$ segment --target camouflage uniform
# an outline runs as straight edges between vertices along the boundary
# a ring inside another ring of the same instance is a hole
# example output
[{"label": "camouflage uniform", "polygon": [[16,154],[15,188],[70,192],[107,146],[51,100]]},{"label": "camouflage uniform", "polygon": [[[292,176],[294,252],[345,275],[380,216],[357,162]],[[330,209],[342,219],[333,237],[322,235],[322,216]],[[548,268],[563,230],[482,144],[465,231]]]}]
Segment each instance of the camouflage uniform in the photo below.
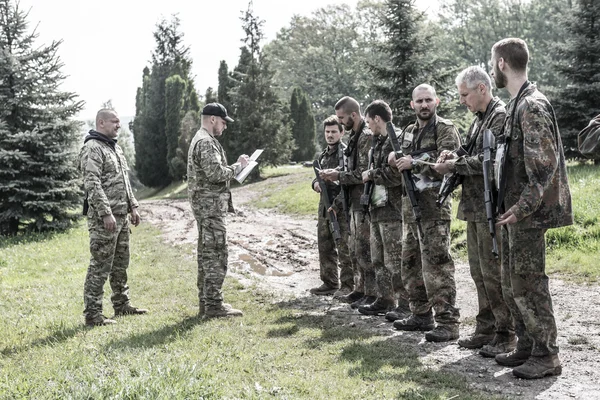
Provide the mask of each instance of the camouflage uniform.
[{"label": "camouflage uniform", "polygon": [[218,140],[209,133],[205,128],[201,128],[195,135],[190,145],[188,156],[187,176],[188,180],[188,197],[198,226],[198,244],[197,251],[198,271],[197,284],[200,304],[209,309],[217,309],[223,305],[222,285],[226,276],[228,263],[228,252],[226,232],[226,213],[233,210],[229,182],[241,168],[237,163],[228,167],[225,152]]},{"label": "camouflage uniform", "polygon": [[[349,205],[351,211],[349,244],[350,254],[353,260],[353,264],[356,268],[355,272],[355,291],[363,293],[367,296],[376,296],[375,274],[372,266],[370,248],[370,219],[360,203],[360,198],[363,193],[364,187],[362,180],[362,172],[368,169],[368,155],[371,144],[372,134],[363,118],[358,131],[351,132],[345,152],[347,159],[347,169],[340,172],[339,182],[346,186],[348,191]],[[333,208],[339,216],[342,211],[342,200],[340,194],[334,202]]]},{"label": "camouflage uniform", "polygon": [[512,212],[518,222],[507,226],[507,235],[503,243],[502,275],[503,293],[515,321],[515,328],[518,339],[517,350],[531,350],[531,355],[539,357],[557,354],[559,350],[556,343],[557,331],[548,284],[548,277],[545,273],[545,233],[547,229],[570,225],[573,221],[570,192],[562,143],[553,109],[545,96],[536,89],[535,85],[529,84],[523,92],[517,105],[514,99],[507,105],[507,116],[504,127],[504,136],[511,139],[505,163],[506,185],[504,200],[505,209]]},{"label": "camouflage uniform", "polygon": [[514,326],[510,311],[502,295],[501,272],[500,260],[492,254],[492,238],[490,234],[485,210],[483,170],[483,132],[489,128],[495,136],[500,135],[506,114],[505,103],[495,96],[488,105],[485,113],[476,113],[476,117],[469,129],[467,136],[467,147],[470,151],[469,155],[458,158],[455,164],[456,172],[462,176],[462,194],[458,209],[458,219],[467,221],[467,248],[471,275],[474,281],[477,291],[479,310],[476,320],[475,334],[486,335],[498,334],[505,336],[514,334]]},{"label": "camouflage uniform", "polygon": [[[423,237],[419,238],[417,226],[408,197],[404,197],[402,203],[403,212],[402,277],[410,299],[410,307],[413,314],[419,315],[429,313],[433,307],[435,314],[435,319],[438,324],[457,328],[459,321],[459,310],[455,307],[456,289],[454,278],[455,267],[449,251],[450,241],[451,201],[447,200],[442,207],[437,207],[436,202],[442,177],[429,166],[422,164],[414,164],[412,170],[416,181],[426,182],[429,178],[430,183],[417,194],[422,216]],[[403,155],[418,152],[428,153],[431,160],[436,160],[442,150],[455,151],[460,145],[460,137],[452,122],[434,115],[425,128],[420,130],[417,123],[408,126],[401,136]],[[419,158],[417,154],[412,158]]]},{"label": "camouflage uniform", "polygon": [[[348,246],[349,234],[349,225],[345,211],[337,214],[338,221],[340,226],[341,240],[336,244],[329,226],[329,214],[326,209],[321,196],[320,198],[317,229],[317,233],[320,268],[320,277],[323,282],[330,287],[339,287],[341,281],[341,286],[352,290],[354,287],[354,275],[352,263]],[[343,153],[345,146],[339,141],[331,150],[328,146],[321,154],[318,161],[323,169],[336,169],[339,165],[341,154],[343,163]],[[330,182],[325,182],[328,190],[328,196],[331,202],[341,191],[340,185]],[[313,179],[311,187],[313,187],[317,180]]]},{"label": "camouflage uniform", "polygon": [[[376,277],[378,296],[387,299],[395,299],[396,293],[401,305],[408,306],[408,294],[404,288],[401,271],[402,249],[402,175],[397,168],[391,168],[388,163],[387,157],[393,150],[389,136],[376,136],[377,142],[374,153],[374,168],[368,173],[375,186],[370,201],[371,234],[370,241],[372,262]],[[379,204],[375,203],[379,193],[385,193],[386,201]]]},{"label": "camouflage uniform", "polygon": [[[129,168],[122,150],[116,141],[92,130],[86,138],[80,153],[80,168],[83,174],[84,184],[88,202],[87,219],[90,238],[90,250],[91,256],[84,286],[84,314],[87,320],[92,320],[102,314],[103,287],[108,277],[112,291],[111,300],[115,312],[130,304],[129,291],[127,283],[127,269],[129,265],[129,238],[130,230],[127,215],[132,209],[138,207],[138,203],[133,194],[128,175]],[[112,214],[116,221],[116,230],[112,232],[105,229],[103,217]]]}]

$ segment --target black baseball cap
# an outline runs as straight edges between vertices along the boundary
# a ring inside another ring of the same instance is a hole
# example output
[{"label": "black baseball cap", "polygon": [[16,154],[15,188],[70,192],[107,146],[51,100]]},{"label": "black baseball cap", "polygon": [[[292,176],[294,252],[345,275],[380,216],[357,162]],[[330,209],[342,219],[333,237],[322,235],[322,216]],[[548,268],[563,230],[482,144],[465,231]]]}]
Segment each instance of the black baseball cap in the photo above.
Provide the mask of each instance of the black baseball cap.
[{"label": "black baseball cap", "polygon": [[234,120],[228,116],[226,108],[221,104],[219,103],[210,103],[206,105],[205,105],[202,111],[202,115],[211,115],[218,116],[224,119],[228,122],[234,122]]}]

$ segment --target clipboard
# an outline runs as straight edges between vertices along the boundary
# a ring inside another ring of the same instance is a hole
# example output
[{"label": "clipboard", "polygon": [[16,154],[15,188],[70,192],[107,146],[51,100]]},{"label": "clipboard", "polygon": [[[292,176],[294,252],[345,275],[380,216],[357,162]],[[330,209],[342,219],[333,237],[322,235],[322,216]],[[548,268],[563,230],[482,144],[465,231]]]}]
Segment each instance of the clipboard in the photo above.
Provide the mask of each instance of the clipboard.
[{"label": "clipboard", "polygon": [[241,184],[244,182],[247,177],[258,164],[257,160],[264,150],[265,149],[257,149],[250,157],[248,165],[239,172],[234,178],[237,181]]}]

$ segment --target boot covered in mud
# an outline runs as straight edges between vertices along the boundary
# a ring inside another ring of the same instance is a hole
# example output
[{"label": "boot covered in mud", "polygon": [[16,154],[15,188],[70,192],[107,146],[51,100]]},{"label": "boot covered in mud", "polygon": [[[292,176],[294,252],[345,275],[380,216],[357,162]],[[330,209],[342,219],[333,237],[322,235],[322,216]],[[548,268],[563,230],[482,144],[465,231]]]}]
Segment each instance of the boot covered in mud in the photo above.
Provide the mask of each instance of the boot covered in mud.
[{"label": "boot covered in mud", "polygon": [[551,376],[560,375],[562,372],[562,367],[558,355],[555,354],[538,357],[540,356],[530,356],[525,363],[520,366],[515,367],[513,370],[513,375],[520,378],[527,379],[538,379],[547,376]]},{"label": "boot covered in mud", "polygon": [[243,316],[242,310],[234,309],[230,304],[224,303],[219,306],[213,307],[214,306],[209,307],[205,307],[203,318],[205,319],[227,317],[239,317]]},{"label": "boot covered in mud", "polygon": [[379,296],[374,302],[370,304],[364,305],[358,307],[358,311],[362,314],[367,315],[382,315],[394,309],[396,305],[394,299],[385,299]]},{"label": "boot covered in mud", "polygon": [[315,288],[310,289],[310,293],[314,295],[332,295],[340,288],[336,287],[330,286],[324,283],[320,286]]}]

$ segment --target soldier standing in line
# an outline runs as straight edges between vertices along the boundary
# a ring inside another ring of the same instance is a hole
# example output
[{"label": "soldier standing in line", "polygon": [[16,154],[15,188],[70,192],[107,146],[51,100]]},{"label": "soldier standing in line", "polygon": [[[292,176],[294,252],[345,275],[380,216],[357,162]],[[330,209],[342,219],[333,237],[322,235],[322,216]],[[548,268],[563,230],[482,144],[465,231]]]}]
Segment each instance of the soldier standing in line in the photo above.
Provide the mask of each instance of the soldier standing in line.
[{"label": "soldier standing in line", "polygon": [[[365,122],[360,112],[360,104],[354,99],[347,96],[340,99],[335,106],[336,115],[339,121],[346,129],[351,131],[345,154],[347,158],[347,169],[343,171],[332,169],[322,170],[321,177],[327,181],[338,181],[347,187],[351,213],[350,246],[350,252],[355,269],[355,286],[354,291],[340,300],[350,303],[352,308],[357,308],[361,305],[373,303],[376,299],[376,293],[375,274],[371,263],[370,244],[370,223],[368,214],[360,203],[360,198],[363,192],[362,172],[368,168],[368,155],[371,144],[372,135]],[[340,195],[336,199],[332,208],[338,215],[342,210]]]},{"label": "soldier standing in line", "polygon": [[233,122],[224,106],[218,103],[209,103],[203,108],[201,126],[191,142],[188,155],[187,175],[188,179],[188,197],[198,226],[198,245],[197,250],[198,272],[197,285],[199,293],[199,315],[205,318],[236,316],[243,316],[242,311],[233,308],[228,304],[223,302],[222,286],[227,272],[228,260],[228,251],[226,231],[226,212],[234,212],[229,187],[230,180],[248,164],[248,155],[241,155],[235,164],[229,166],[223,148],[217,139],[227,127],[227,122]]},{"label": "soldier standing in line", "polygon": [[[330,223],[328,213],[321,195],[319,205],[317,231],[318,246],[320,267],[320,277],[323,282],[321,286],[310,289],[311,293],[317,295],[326,295],[333,294],[335,298],[349,295],[354,289],[354,274],[348,246],[348,237],[349,237],[347,216],[344,211],[337,214],[340,229],[341,239],[336,243],[329,227]],[[341,140],[344,133],[343,128],[336,116],[332,115],[323,122],[325,140],[328,146],[323,151],[319,157],[319,163],[322,169],[335,169],[339,167],[341,162],[343,168],[345,146]],[[341,193],[340,183],[326,182],[329,202]],[[312,182],[312,187],[315,192],[320,193],[321,188],[316,178]]]},{"label": "soldier standing in line", "polygon": [[370,234],[370,245],[372,262],[376,277],[378,296],[376,301],[371,304],[360,306],[358,309],[361,314],[372,315],[386,314],[386,319],[392,321],[408,317],[410,313],[408,298],[408,294],[404,288],[401,273],[402,251],[402,175],[397,168],[392,168],[388,163],[388,154],[394,150],[385,125],[392,119],[392,112],[388,104],[381,100],[375,100],[365,108],[366,121],[377,142],[373,153],[373,168],[363,172],[363,182],[372,181],[374,186],[369,200],[371,225]]},{"label": "soldier standing in line", "polygon": [[459,174],[462,180],[462,192],[458,210],[458,219],[467,221],[467,246],[470,271],[477,290],[479,311],[476,317],[476,327],[473,336],[458,339],[459,346],[471,349],[485,348],[479,353],[490,358],[497,354],[510,352],[515,348],[516,342],[511,314],[502,294],[500,259],[492,253],[492,242],[485,210],[483,171],[483,133],[487,128],[496,136],[500,135],[506,115],[505,104],[497,97],[493,97],[490,77],[481,67],[473,66],[465,69],[455,79],[461,103],[476,115],[467,133],[466,155],[457,157],[455,152],[442,152],[438,164],[433,167],[437,172],[444,174],[455,172]]},{"label": "soldier standing in line", "polygon": [[116,316],[148,313],[147,310],[134,307],[130,304],[129,289],[127,282],[127,269],[129,265],[129,240],[130,228],[127,216],[130,212],[131,223],[135,226],[139,225],[138,203],[133,194],[127,173],[129,169],[121,147],[117,143],[116,137],[120,128],[120,121],[116,111],[108,109],[100,109],[96,116],[96,129],[89,132],[80,153],[80,168],[83,174],[86,197],[83,214],[87,214],[91,257],[84,285],[85,324],[89,326],[98,326],[116,324],[115,320],[107,318],[102,314],[103,287],[108,278],[112,291],[111,300]]},{"label": "soldier standing in line", "polygon": [[[459,310],[455,307],[456,287],[454,278],[455,268],[450,252],[451,199],[439,207],[435,204],[443,176],[427,165],[417,161],[425,157],[435,161],[443,150],[454,151],[460,146],[460,138],[458,132],[452,122],[437,116],[436,111],[439,100],[433,87],[426,84],[422,84],[413,89],[411,107],[416,111],[417,121],[405,129],[402,136],[402,149],[404,156],[398,159],[391,153],[389,157],[391,165],[394,161],[400,171],[411,170],[419,190],[418,196],[420,208],[422,212],[422,236],[420,235],[410,202],[407,197],[403,197],[403,236],[402,277],[409,296],[412,315],[405,319],[394,321],[394,327],[399,330],[416,331],[429,331],[424,335],[427,341],[443,342],[457,339],[459,334]],[[435,328],[432,307],[435,312]]]},{"label": "soldier standing in line", "polygon": [[507,227],[503,240],[502,274],[503,294],[513,316],[518,340],[516,349],[510,352],[496,355],[495,359],[498,364],[515,367],[512,373],[518,377],[528,379],[561,374],[562,368],[558,356],[557,329],[554,317],[548,277],[545,272],[545,233],[547,229],[570,225],[573,221],[570,191],[563,148],[553,108],[544,95],[528,80],[527,71],[529,52],[525,41],[515,38],[508,38],[498,42],[492,47],[491,56],[492,75],[498,88],[506,88],[512,97],[507,107],[507,117],[504,125],[503,146],[499,146],[496,166],[499,170],[499,191],[498,202],[503,214],[498,217],[497,225]]}]

